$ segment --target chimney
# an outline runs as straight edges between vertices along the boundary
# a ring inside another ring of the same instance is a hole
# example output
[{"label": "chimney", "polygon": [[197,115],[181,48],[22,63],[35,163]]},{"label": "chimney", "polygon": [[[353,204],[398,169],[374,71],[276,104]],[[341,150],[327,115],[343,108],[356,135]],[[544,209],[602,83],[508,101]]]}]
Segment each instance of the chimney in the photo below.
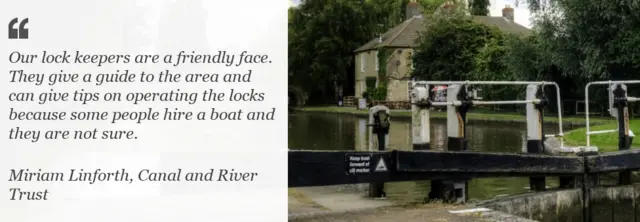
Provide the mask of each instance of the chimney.
[{"label": "chimney", "polygon": [[412,0],[406,4],[406,16],[405,20],[407,20],[417,16],[420,16],[421,14],[421,7],[419,3],[414,0]]},{"label": "chimney", "polygon": [[509,6],[511,5],[506,5],[504,9],[502,9],[502,16],[507,19],[511,21],[514,21],[514,9]]}]

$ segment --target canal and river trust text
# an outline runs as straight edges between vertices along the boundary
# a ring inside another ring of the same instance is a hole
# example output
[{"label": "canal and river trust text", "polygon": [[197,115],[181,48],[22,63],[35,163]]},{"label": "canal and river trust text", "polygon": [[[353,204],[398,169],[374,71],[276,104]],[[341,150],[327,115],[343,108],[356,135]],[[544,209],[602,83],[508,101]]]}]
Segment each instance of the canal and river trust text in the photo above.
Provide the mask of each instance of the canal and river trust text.
[{"label": "canal and river trust text", "polygon": [[[189,181],[194,182],[254,182],[258,177],[258,172],[244,172],[233,169],[210,169],[202,171],[188,171],[180,168],[170,171],[165,171],[149,169],[143,169],[132,172],[126,169],[113,170],[95,169],[70,169],[66,172],[58,171],[49,171],[41,169],[10,169],[8,182],[19,182],[23,185],[27,182],[39,182],[43,183],[58,182],[62,182],[83,183],[89,185],[104,183],[120,182],[130,184],[136,182],[150,183],[177,182]],[[48,189],[32,190],[25,188],[11,187],[8,192],[9,196],[9,200],[48,200],[50,192]]]}]

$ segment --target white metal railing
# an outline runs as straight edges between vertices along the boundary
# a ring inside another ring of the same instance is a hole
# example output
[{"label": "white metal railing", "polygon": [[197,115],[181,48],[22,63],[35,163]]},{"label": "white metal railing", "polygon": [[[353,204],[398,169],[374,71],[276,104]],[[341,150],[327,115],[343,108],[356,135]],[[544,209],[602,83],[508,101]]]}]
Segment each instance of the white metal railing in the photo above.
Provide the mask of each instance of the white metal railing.
[{"label": "white metal railing", "polygon": [[612,130],[608,130],[592,131],[587,131],[586,133],[589,135],[601,134],[608,133],[616,132],[619,130],[617,129],[610,129]]},{"label": "white metal railing", "polygon": [[[618,129],[603,130],[597,131],[590,131],[589,107],[589,87],[593,85],[608,85],[608,89],[611,94],[613,84],[640,84],[640,80],[626,80],[624,81],[605,81],[589,82],[585,87],[585,106],[586,128],[586,146],[589,147],[590,145],[590,135],[599,134],[609,133],[614,132],[618,132]],[[627,102],[633,102],[640,101],[640,98],[632,97],[627,97]],[[609,108],[611,113],[612,103],[613,102],[611,97],[609,97]],[[617,118],[623,118],[622,116]]]},{"label": "white metal railing", "polygon": [[[563,137],[562,109],[561,103],[560,92],[559,86],[555,82],[535,81],[414,81],[413,86],[417,84],[429,86],[430,85],[446,85],[459,84],[464,86],[467,85],[532,85],[549,86],[553,86],[556,90],[556,96],[558,111],[557,113],[558,117],[558,134],[544,135],[546,137]],[[540,100],[522,100],[500,101],[472,101],[472,104],[485,105],[493,105],[516,104],[527,104],[532,103],[536,104],[540,102]],[[431,105],[438,106],[445,106],[449,105],[460,106],[462,103],[458,101],[453,103],[451,102],[432,102]],[[561,142],[563,145],[563,141],[561,138]]]},{"label": "white metal railing", "polygon": [[414,82],[419,84],[436,85],[450,85],[454,84],[469,85],[554,85],[558,86],[555,82],[535,81],[416,81]]},{"label": "white metal railing", "polygon": [[[475,101],[477,100],[469,101],[474,105],[499,105],[518,104],[528,104],[530,103],[537,104],[541,103],[541,100],[537,99],[533,100],[516,100],[496,101]],[[431,102],[430,104],[434,106],[447,106],[451,105],[456,106],[461,106],[463,102],[459,101],[454,101],[456,102]]]}]

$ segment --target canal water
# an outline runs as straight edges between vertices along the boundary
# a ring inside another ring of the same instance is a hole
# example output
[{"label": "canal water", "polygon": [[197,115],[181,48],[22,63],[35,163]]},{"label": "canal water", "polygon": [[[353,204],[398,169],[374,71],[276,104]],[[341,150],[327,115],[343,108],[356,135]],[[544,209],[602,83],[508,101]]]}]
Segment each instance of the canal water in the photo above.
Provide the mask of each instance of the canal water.
[{"label": "canal water", "polygon": [[[367,119],[360,117],[331,114],[301,113],[289,114],[289,148],[293,150],[368,150],[368,141],[366,127]],[[526,124],[477,124],[469,123],[467,126],[470,151],[505,152],[521,152],[526,145]],[[529,192],[528,178],[488,178],[486,179],[474,179],[469,182],[469,200],[484,200],[502,196]],[[411,182],[397,182],[385,184],[385,190],[389,199],[399,204],[418,203],[424,202],[429,190],[429,181],[413,181]],[[389,136],[389,148],[397,150],[412,150],[411,122],[394,120],[391,125]],[[432,120],[431,141],[431,148],[441,151],[446,145],[446,120]],[[547,187],[558,187],[557,178],[547,178]],[[557,125],[544,128],[546,134],[558,133]]]}]

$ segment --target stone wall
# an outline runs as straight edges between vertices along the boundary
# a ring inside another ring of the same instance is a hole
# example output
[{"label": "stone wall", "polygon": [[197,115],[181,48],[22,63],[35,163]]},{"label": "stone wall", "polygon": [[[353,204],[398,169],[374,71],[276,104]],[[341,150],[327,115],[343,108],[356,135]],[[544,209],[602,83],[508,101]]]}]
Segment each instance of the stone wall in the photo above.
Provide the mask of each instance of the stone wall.
[{"label": "stone wall", "polygon": [[412,70],[411,63],[412,63],[411,58],[413,50],[409,48],[402,49],[396,49],[390,54],[386,64],[386,72],[389,77],[387,88],[387,101],[409,101],[408,85],[409,81],[410,74]]},{"label": "stone wall", "polygon": [[530,219],[546,222],[556,221],[569,222],[577,221],[581,222],[588,217],[589,221],[606,222],[631,222],[640,221],[640,184],[632,185],[608,187],[589,188],[588,199],[589,197],[587,215],[584,214],[583,203],[583,193],[581,189],[575,189],[532,193],[508,197],[495,200],[486,201],[477,205],[479,206]]},{"label": "stone wall", "polygon": [[534,220],[546,222],[546,221],[579,222],[583,222],[582,193],[581,189],[573,189],[569,190],[540,192],[513,196],[485,202],[479,205],[480,206],[510,214]]},{"label": "stone wall", "polygon": [[612,221],[619,222],[632,222],[640,220],[640,184],[635,185],[608,187],[604,187],[594,188],[590,190],[590,212],[589,214],[591,221],[606,222]]}]

